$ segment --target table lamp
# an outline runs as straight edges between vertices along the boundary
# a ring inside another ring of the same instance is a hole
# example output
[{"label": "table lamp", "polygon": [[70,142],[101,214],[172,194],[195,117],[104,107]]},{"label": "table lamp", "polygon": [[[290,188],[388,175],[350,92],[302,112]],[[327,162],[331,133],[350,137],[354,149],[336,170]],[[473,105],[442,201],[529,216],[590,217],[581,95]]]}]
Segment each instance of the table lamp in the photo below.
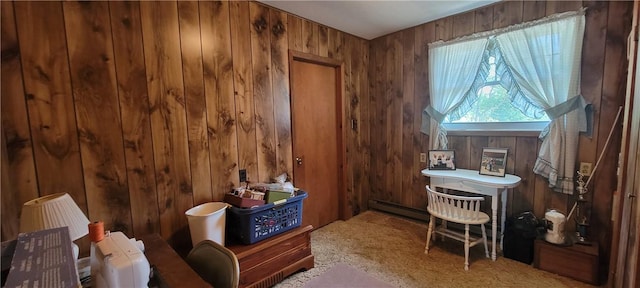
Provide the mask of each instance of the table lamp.
[{"label": "table lamp", "polygon": [[[88,234],[88,225],[90,222],[68,193],[59,193],[45,196],[28,201],[23,204],[20,221],[20,232],[24,233],[67,226],[70,234],[71,241],[74,241]],[[78,246],[72,242],[74,256],[77,259],[79,252]]]}]

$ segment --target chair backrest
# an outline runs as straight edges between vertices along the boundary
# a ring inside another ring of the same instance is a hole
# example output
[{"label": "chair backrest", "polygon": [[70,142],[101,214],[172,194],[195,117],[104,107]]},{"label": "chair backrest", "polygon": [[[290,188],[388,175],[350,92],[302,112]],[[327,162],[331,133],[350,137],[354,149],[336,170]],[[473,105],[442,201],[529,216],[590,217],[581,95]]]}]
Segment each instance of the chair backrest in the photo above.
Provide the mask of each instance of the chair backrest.
[{"label": "chair backrest", "polygon": [[239,276],[240,272],[238,259],[232,251],[225,247],[211,240],[203,240],[197,244],[189,253],[186,258],[188,264],[206,281],[216,288],[237,288],[239,285]]},{"label": "chair backrest", "polygon": [[477,221],[481,217],[480,205],[484,198],[482,197],[472,197],[453,195],[438,192],[433,190],[427,185],[426,188],[428,196],[428,204],[427,209],[430,214],[438,218],[450,221],[461,223]]}]

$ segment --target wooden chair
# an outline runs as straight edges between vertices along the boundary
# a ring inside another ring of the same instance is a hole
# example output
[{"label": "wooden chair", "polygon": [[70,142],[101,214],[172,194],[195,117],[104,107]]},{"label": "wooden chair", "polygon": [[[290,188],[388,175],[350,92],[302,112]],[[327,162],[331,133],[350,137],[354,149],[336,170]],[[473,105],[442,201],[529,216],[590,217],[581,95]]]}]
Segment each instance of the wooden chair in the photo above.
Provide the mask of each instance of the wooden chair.
[{"label": "wooden chair", "polygon": [[240,276],[239,262],[235,254],[227,248],[211,240],[203,240],[197,244],[189,253],[186,258],[188,264],[206,281],[214,287],[219,288],[237,288],[239,285],[239,274]]},{"label": "wooden chair", "polygon": [[[469,270],[469,247],[472,247],[481,242],[484,242],[485,252],[487,258],[489,258],[486,236],[485,224],[491,219],[487,214],[480,211],[480,205],[484,198],[482,197],[471,197],[451,195],[434,191],[427,184],[426,188],[428,196],[428,205],[427,209],[430,214],[430,218],[426,241],[425,254],[428,254],[430,240],[436,233],[456,240],[464,242],[465,254],[465,270]],[[465,225],[465,231],[464,235],[455,231],[448,230],[446,224],[447,221],[453,222]],[[482,234],[482,238],[469,237],[469,225],[481,225]],[[442,219],[443,223],[438,227],[434,229],[436,217]]]}]

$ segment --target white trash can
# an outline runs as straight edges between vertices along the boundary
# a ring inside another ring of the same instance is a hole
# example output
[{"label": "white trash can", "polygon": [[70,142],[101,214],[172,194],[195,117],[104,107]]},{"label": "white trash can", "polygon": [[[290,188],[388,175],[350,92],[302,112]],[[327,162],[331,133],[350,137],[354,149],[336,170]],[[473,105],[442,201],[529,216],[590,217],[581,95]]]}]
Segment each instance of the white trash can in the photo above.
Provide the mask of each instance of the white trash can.
[{"label": "white trash can", "polygon": [[194,207],[186,211],[185,214],[187,217],[193,246],[195,247],[198,242],[205,240],[211,240],[224,246],[225,244],[225,232],[226,210],[229,204],[222,202],[209,202]]}]

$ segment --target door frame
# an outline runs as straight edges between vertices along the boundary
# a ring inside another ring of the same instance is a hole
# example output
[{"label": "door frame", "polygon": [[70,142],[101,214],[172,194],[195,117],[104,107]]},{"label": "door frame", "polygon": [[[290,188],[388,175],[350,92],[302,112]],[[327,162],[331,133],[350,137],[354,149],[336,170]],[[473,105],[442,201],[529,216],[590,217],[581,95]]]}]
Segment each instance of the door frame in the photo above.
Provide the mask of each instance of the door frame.
[{"label": "door frame", "polygon": [[637,222],[640,204],[640,200],[635,189],[639,185],[636,177],[640,172],[640,163],[637,157],[639,150],[639,137],[637,127],[640,122],[638,114],[639,107],[637,91],[638,79],[638,62],[640,54],[638,47],[638,23],[640,16],[640,1],[634,0],[632,27],[628,40],[627,53],[628,60],[626,96],[625,96],[623,128],[619,160],[620,160],[617,186],[613,197],[612,220],[612,233],[608,275],[606,287],[633,287],[640,283],[640,274],[636,271],[640,265],[640,240],[636,237],[632,239],[628,236],[636,234],[640,228],[640,223]]},{"label": "door frame", "polygon": [[[336,76],[336,114],[338,127],[336,127],[338,143],[338,167],[336,167],[338,171],[338,220],[347,220],[346,217],[349,217],[347,195],[345,187],[346,179],[345,167],[347,167],[346,158],[346,128],[345,110],[344,75],[344,65],[343,61],[302,52],[289,49],[290,87],[294,80],[294,73],[292,73],[292,65],[293,61],[298,61],[321,65],[334,68],[337,71]],[[293,125],[293,113],[296,113],[293,110],[295,98],[290,92],[290,100],[292,135],[292,155],[294,155],[295,149]],[[295,173],[292,178],[295,177]],[[291,160],[294,161],[293,157]]]}]

